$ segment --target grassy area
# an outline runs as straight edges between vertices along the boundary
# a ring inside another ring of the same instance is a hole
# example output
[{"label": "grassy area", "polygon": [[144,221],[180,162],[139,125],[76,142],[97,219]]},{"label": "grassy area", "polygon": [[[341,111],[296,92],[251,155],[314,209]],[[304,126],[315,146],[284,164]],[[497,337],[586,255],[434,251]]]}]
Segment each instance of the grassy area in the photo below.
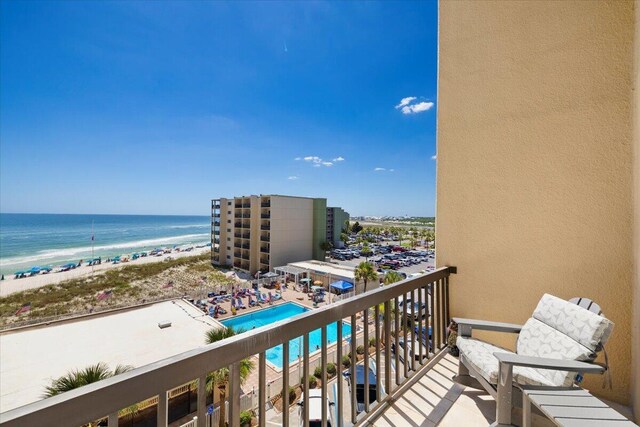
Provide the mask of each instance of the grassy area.
[{"label": "grassy area", "polygon": [[[219,271],[210,265],[210,254],[206,254],[179,258],[167,261],[135,265],[133,264],[109,270],[93,276],[87,276],[13,294],[0,299],[0,325],[5,325],[19,321],[69,314],[85,313],[90,310],[102,309],[121,304],[136,304],[144,300],[155,299],[164,296],[191,294],[198,289],[232,283]],[[31,310],[19,317],[14,314],[26,302],[31,302]],[[98,302],[97,295],[105,290],[111,290],[111,297]],[[170,288],[165,285],[172,282]]]}]

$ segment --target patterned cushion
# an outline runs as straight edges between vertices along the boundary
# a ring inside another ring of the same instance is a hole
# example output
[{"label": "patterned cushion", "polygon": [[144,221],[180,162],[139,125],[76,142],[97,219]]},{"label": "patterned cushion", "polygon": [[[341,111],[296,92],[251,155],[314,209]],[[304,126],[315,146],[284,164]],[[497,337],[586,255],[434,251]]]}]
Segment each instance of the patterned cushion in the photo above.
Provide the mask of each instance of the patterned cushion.
[{"label": "patterned cushion", "polygon": [[[519,335],[516,348],[516,352],[520,355],[567,360],[589,361],[593,360],[596,356],[594,352],[563,333],[556,330],[544,323],[531,317],[524,325]],[[540,375],[544,376],[551,383],[559,385],[570,386],[575,378],[575,373],[564,371],[537,369]]]},{"label": "patterned cushion", "polygon": [[[513,353],[507,350],[473,338],[458,336],[456,343],[461,353],[465,358],[475,369],[480,374],[490,383],[496,385],[498,378],[498,361],[492,353],[499,352]],[[536,385],[553,386],[570,385],[572,379],[566,385],[563,378],[556,379],[542,374],[543,370],[515,366],[513,370],[513,380],[518,383],[524,385]]]},{"label": "patterned cushion", "polygon": [[532,317],[544,323],[554,329],[566,335],[594,352],[600,343],[604,344],[609,337],[614,325],[611,321],[605,318],[577,305],[548,294],[544,294],[533,313]]}]

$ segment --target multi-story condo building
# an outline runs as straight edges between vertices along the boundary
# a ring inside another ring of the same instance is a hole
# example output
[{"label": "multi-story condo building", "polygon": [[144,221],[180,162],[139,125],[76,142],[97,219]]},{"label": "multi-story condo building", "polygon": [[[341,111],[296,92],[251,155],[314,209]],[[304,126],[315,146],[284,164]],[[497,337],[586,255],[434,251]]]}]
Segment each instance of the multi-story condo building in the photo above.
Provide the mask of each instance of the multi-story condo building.
[{"label": "multi-story condo building", "polygon": [[266,272],[273,268],[292,262],[312,259],[323,260],[325,252],[320,247],[327,237],[327,217],[326,198],[312,198],[277,195],[254,195],[232,198],[212,199],[212,264],[234,267],[254,274],[258,271]]},{"label": "multi-story condo building", "polygon": [[341,234],[345,224],[345,222],[349,220],[349,213],[338,207],[327,207],[327,228],[326,241],[332,243],[334,247],[342,247],[343,243],[340,239]]}]

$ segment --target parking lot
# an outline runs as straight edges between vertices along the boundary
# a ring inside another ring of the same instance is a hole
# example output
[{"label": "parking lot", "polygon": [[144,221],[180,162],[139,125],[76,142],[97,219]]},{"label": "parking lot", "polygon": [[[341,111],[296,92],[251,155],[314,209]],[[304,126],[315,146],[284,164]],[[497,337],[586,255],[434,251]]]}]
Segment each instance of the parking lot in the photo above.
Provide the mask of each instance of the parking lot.
[{"label": "parking lot", "polygon": [[[413,273],[417,273],[427,269],[427,267],[434,267],[435,263],[435,258],[431,258],[427,261],[425,261],[418,264],[413,264],[409,266],[402,267],[394,271],[402,272],[408,275]],[[362,256],[348,260],[343,260],[331,259],[332,262],[335,262],[341,265],[347,266],[355,268],[359,264],[367,260],[373,263],[372,260],[380,258],[381,255],[373,255],[373,256],[366,258]]]}]

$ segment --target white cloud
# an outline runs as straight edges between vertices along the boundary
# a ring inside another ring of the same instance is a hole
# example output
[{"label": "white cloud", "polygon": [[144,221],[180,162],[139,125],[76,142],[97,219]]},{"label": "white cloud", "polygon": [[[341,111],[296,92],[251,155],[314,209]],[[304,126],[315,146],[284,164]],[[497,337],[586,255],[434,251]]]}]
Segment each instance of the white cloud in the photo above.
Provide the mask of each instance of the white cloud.
[{"label": "white cloud", "polygon": [[389,169],[389,172],[394,172],[394,169]]},{"label": "white cloud", "polygon": [[296,176],[290,176],[286,179],[291,180],[295,180],[300,179]]},{"label": "white cloud", "polygon": [[377,167],[373,169],[375,170],[373,171],[386,171],[386,168],[379,167]]},{"label": "white cloud", "polygon": [[313,167],[332,167],[336,162],[340,162],[346,160],[342,157],[337,157],[330,161],[326,161],[321,158],[317,156],[306,156],[302,158],[298,157],[293,160],[303,160],[306,162],[311,163]]},{"label": "white cloud", "polygon": [[435,154],[432,156],[431,157],[432,160],[436,160],[437,158],[437,154]]},{"label": "white cloud", "polygon": [[434,106],[434,102],[422,102],[411,105],[407,105],[401,108],[401,110],[403,114],[407,115],[408,114],[414,114],[426,111],[430,109]]},{"label": "white cloud", "polygon": [[406,97],[401,100],[399,104],[394,107],[397,109],[399,109],[407,105],[418,98],[412,96],[410,97]]}]

